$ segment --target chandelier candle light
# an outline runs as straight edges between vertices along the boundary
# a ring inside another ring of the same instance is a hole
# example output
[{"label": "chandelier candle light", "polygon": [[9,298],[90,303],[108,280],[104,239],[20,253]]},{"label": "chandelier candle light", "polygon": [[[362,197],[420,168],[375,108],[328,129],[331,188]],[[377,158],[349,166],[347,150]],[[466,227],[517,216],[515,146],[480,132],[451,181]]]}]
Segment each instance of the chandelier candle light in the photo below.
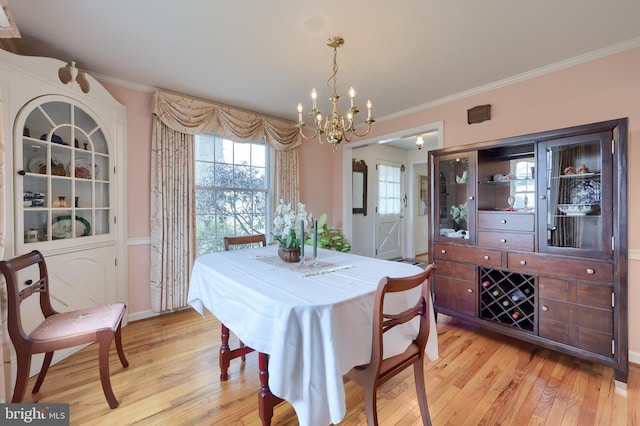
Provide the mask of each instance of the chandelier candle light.
[{"label": "chandelier candle light", "polygon": [[360,137],[367,135],[370,132],[371,124],[375,122],[372,115],[372,107],[370,99],[367,102],[367,118],[364,122],[366,125],[366,130],[363,134],[356,133],[355,122],[355,116],[359,111],[355,104],[355,91],[352,86],[349,91],[350,99],[350,108],[347,112],[346,117],[339,114],[337,104],[340,98],[337,94],[337,74],[338,70],[337,61],[337,48],[344,44],[344,39],[338,35],[327,39],[327,45],[334,49],[333,60],[333,72],[326,85],[332,90],[332,94],[330,98],[332,105],[332,113],[323,119],[321,113],[317,107],[317,93],[314,87],[311,94],[312,102],[312,108],[309,114],[313,118],[315,127],[313,135],[308,137],[304,134],[303,129],[305,125],[302,114],[303,110],[302,103],[298,103],[298,120],[296,124],[302,137],[306,139],[312,139],[317,136],[320,143],[324,143],[324,140],[331,144],[335,152],[342,139],[346,142],[350,142],[354,135]]}]

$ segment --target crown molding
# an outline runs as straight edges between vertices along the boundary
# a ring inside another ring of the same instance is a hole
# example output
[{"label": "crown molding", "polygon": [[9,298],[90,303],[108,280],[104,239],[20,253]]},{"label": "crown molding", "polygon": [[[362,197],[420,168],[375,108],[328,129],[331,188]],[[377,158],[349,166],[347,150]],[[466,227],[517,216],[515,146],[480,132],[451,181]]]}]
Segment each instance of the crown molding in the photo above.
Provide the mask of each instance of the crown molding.
[{"label": "crown molding", "polygon": [[615,54],[640,47],[640,37],[633,39],[580,55],[546,66],[542,67],[484,85],[436,100],[385,116],[375,119],[379,122],[390,120],[402,117],[406,115],[422,111],[472,96],[484,93],[548,74]]}]

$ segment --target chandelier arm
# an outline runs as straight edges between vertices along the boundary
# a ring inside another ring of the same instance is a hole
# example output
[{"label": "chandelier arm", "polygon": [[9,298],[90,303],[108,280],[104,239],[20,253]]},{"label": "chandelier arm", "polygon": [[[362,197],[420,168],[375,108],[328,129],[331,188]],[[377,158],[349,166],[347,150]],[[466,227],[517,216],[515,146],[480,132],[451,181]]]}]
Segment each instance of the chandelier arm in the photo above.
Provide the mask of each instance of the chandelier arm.
[{"label": "chandelier arm", "polygon": [[371,129],[371,126],[372,122],[367,122],[368,126],[366,132],[362,134],[358,134],[356,131],[356,129],[353,129],[352,133],[357,136],[360,137],[362,137],[368,135]]}]

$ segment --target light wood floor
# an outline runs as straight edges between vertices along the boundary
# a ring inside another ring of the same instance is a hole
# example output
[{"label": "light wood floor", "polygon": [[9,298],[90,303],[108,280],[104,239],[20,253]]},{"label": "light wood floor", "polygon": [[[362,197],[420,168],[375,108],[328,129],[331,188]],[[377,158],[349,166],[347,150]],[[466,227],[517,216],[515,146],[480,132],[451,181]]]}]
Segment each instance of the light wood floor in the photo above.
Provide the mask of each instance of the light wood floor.
[{"label": "light wood floor", "polygon": [[[138,425],[258,425],[257,398],[257,357],[255,353],[248,355],[245,365],[239,359],[232,361],[229,381],[220,383],[218,370],[219,322],[208,313],[204,319],[192,310],[131,323],[123,329],[123,343],[130,367],[123,369],[113,348],[111,355],[112,384],[120,405],[116,410],[109,409],[100,386],[97,365],[97,347],[93,344],[51,368],[39,394],[29,394],[35,378],[31,379],[25,402],[70,402],[71,424]],[[613,370],[467,326],[447,317],[439,316],[438,326],[440,359],[426,362],[426,383],[433,425],[640,425],[640,366],[631,366],[627,398],[614,394]],[[411,371],[407,371],[386,384],[378,394],[381,425],[420,425],[420,420]],[[346,382],[347,414],[341,425],[365,425],[363,394],[361,388],[351,382]],[[287,403],[276,408],[273,425],[298,425],[295,413]]]}]

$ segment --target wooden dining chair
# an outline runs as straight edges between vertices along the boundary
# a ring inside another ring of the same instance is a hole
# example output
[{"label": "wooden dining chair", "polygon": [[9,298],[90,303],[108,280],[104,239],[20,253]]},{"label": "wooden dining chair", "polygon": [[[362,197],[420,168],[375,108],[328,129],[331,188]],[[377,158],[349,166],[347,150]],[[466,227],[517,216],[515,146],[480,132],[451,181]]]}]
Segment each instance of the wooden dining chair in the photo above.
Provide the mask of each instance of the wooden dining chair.
[{"label": "wooden dining chair", "polygon": [[[97,342],[99,346],[99,369],[102,388],[108,403],[112,409],[118,407],[118,402],[112,390],[109,371],[109,353],[111,342],[115,339],[117,352],[123,367],[129,366],[124,354],[121,339],[121,323],[126,307],[124,303],[118,303],[60,313],[56,312],[51,304],[49,289],[49,279],[45,259],[39,251],[35,250],[29,253],[0,262],[0,272],[4,275],[8,292],[8,315],[7,322],[9,334],[15,348],[17,360],[17,375],[11,403],[22,403],[28,382],[32,354],[45,353],[43,364],[32,392],[38,392],[42,384],[56,350]],[[44,320],[28,334],[23,328],[20,305],[26,298],[39,293],[39,302]],[[26,287],[21,290],[18,278],[18,272]]]},{"label": "wooden dining chair", "polygon": [[264,234],[256,234],[258,235],[236,236],[228,237],[224,237],[224,245],[225,251],[229,251],[232,246],[243,246],[243,248],[259,245],[265,248],[266,244],[266,239]]},{"label": "wooden dining chair", "polygon": [[[431,425],[424,380],[424,365],[425,348],[429,335],[429,306],[431,276],[435,268],[432,263],[422,272],[412,276],[397,278],[384,277],[379,283],[376,291],[374,308],[372,336],[372,352],[370,362],[365,365],[356,366],[347,373],[346,377],[364,387],[365,392],[366,414],[368,426],[378,426],[377,409],[377,391],[378,387],[408,367],[413,366],[414,378],[420,411],[424,425]],[[398,355],[383,358],[384,350],[383,335],[394,327],[411,321],[416,317],[420,317],[417,337],[407,345],[406,350]],[[389,293],[403,292],[421,286],[421,291],[414,306],[400,312],[388,312],[389,308],[384,306],[385,298]]]},{"label": "wooden dining chair", "polygon": [[[246,361],[246,354],[254,351],[254,349],[247,346],[240,340],[238,348],[231,350],[228,343],[229,342],[230,330],[221,322],[221,344],[219,361],[220,363],[220,380],[224,381],[228,379],[228,370],[231,360],[240,357],[242,361]],[[225,251],[230,251],[232,246],[247,248],[253,246],[260,245],[266,248],[266,239],[264,234],[259,234],[255,235],[224,237],[224,245]]]}]

